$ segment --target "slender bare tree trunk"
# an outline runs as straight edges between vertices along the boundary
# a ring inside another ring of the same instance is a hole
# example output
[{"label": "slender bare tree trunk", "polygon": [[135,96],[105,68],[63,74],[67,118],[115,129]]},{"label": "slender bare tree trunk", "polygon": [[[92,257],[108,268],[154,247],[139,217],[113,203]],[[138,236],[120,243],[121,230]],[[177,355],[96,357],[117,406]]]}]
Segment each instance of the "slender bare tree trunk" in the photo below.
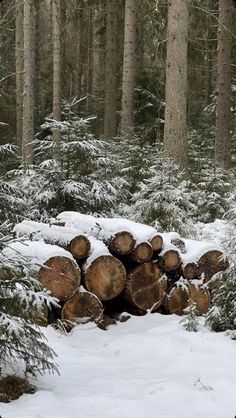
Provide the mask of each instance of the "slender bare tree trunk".
[{"label": "slender bare tree trunk", "polygon": [[15,64],[16,72],[16,141],[18,148],[18,153],[21,154],[22,146],[22,129],[23,107],[23,83],[24,61],[24,29],[23,25],[24,19],[24,9],[23,0],[15,0],[16,18],[15,25],[15,58],[16,66]]},{"label": "slender bare tree trunk", "polygon": [[168,0],[168,16],[167,39],[166,74],[165,109],[164,147],[165,154],[175,161],[183,169],[187,169],[188,164],[187,145],[186,97],[187,95],[187,56],[188,34],[188,0]]},{"label": "slender bare tree trunk", "polygon": [[218,47],[217,64],[217,97],[216,120],[215,152],[215,164],[225,169],[229,168],[231,163],[230,131],[230,123],[231,117],[230,113],[231,103],[231,57],[232,37],[231,33],[232,25],[233,4],[232,0],[220,0],[219,5]]},{"label": "slender bare tree trunk", "polygon": [[23,105],[23,111],[22,134],[22,158],[23,166],[25,170],[33,163],[33,135],[34,131],[33,122],[33,108],[34,104],[33,95],[33,70],[31,54],[32,54],[32,40],[33,30],[32,26],[33,18],[33,0],[24,0],[24,82]]},{"label": "slender bare tree trunk", "polygon": [[[61,90],[62,86],[61,63],[61,0],[53,0],[53,119],[56,121],[61,121]],[[53,129],[53,139],[54,155],[54,159],[58,161],[60,160],[60,140],[61,136],[60,133],[60,129]]]},{"label": "slender bare tree trunk", "polygon": [[105,72],[106,76],[105,83],[105,98],[104,121],[104,136],[107,138],[114,137],[116,134],[116,119],[117,97],[117,68],[118,48],[117,35],[118,17],[118,13],[117,0],[107,0],[106,5],[106,68]]},{"label": "slender bare tree trunk", "polygon": [[122,99],[121,122],[121,132],[125,132],[134,127],[134,90],[135,86],[136,64],[136,58],[135,54],[136,50],[136,28],[137,0],[125,0],[125,18],[124,41],[124,53],[123,68],[122,91]]}]

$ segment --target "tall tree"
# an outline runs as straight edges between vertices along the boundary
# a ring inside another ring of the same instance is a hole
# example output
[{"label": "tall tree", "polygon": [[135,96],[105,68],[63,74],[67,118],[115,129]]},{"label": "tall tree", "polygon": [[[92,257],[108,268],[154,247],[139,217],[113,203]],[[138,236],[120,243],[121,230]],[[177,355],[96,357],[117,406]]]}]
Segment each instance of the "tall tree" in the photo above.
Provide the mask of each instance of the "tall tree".
[{"label": "tall tree", "polygon": [[34,131],[33,122],[34,105],[33,94],[33,63],[31,55],[32,55],[32,40],[33,30],[32,26],[33,18],[33,0],[24,0],[24,82],[23,105],[23,110],[22,133],[22,162],[25,170],[33,163],[33,135]]},{"label": "tall tree", "polygon": [[[61,0],[53,0],[53,11],[52,15],[53,21],[53,119],[56,121],[61,121],[61,94],[62,86],[61,63]],[[55,128],[53,132],[53,138],[54,156],[55,160],[59,161],[60,155],[59,156],[60,140],[60,129]]]},{"label": "tall tree", "polygon": [[186,111],[187,89],[187,56],[188,34],[188,0],[168,0],[168,7],[167,45],[166,66],[165,106],[164,148],[165,154],[179,164],[182,169],[187,169],[188,164],[187,145],[187,130]]},{"label": "tall tree", "polygon": [[105,98],[104,121],[104,136],[108,138],[115,136],[116,132],[116,124],[117,90],[117,70],[118,46],[117,37],[118,15],[118,9],[117,0],[107,0],[106,3],[106,68],[105,72],[106,76],[105,81]]},{"label": "tall tree", "polygon": [[217,97],[216,120],[215,152],[215,164],[226,169],[230,167],[231,159],[230,134],[231,83],[231,58],[232,36],[231,32],[232,28],[232,24],[233,4],[232,0],[219,0],[218,43],[217,66]]},{"label": "tall tree", "polygon": [[136,19],[138,3],[137,0],[125,0],[125,17],[124,40],[124,49],[123,68],[122,91],[122,98],[121,121],[121,132],[124,132],[128,130],[133,128],[134,124],[134,96],[136,65]]},{"label": "tall tree", "polygon": [[22,119],[23,113],[22,115],[23,109],[23,82],[24,60],[24,29],[23,25],[24,17],[24,9],[23,0],[15,0],[15,17],[16,15],[15,24],[15,56],[16,78],[16,141],[18,148],[19,155],[21,153],[22,141]]}]

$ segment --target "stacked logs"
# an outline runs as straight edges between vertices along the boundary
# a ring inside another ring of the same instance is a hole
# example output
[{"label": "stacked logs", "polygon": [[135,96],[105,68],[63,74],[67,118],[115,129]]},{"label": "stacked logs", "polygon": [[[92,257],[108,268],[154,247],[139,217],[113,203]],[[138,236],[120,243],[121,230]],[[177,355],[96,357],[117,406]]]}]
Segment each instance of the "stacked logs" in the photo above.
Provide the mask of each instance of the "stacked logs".
[{"label": "stacked logs", "polygon": [[[103,329],[110,324],[124,312],[141,315],[148,311],[155,312],[182,314],[191,301],[195,302],[199,313],[204,315],[211,306],[211,294],[213,286],[211,279],[217,272],[224,271],[228,266],[228,261],[223,259],[220,249],[208,243],[181,239],[177,233],[160,233],[155,228],[123,219],[98,218],[73,212],[63,212],[54,220],[47,224],[25,220],[14,227],[15,240],[5,251],[9,259],[17,254],[27,258],[30,263],[32,271],[36,274],[43,287],[47,289],[59,300],[61,309],[57,310],[56,317],[73,324],[94,321]],[[0,272],[0,280],[4,278],[4,274]]]}]

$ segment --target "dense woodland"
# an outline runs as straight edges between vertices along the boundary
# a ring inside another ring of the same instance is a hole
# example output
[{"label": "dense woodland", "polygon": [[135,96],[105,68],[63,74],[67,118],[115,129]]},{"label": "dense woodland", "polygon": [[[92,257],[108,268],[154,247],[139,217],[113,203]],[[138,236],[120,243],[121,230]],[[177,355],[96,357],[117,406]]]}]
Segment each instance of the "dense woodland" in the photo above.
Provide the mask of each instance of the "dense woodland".
[{"label": "dense woodland", "polygon": [[[0,327],[8,342],[0,339],[0,351],[4,353],[4,367],[13,353],[25,360],[27,376],[46,369],[55,371],[54,354],[41,339],[41,332],[33,325],[38,322],[37,311],[52,310],[50,322],[60,313],[57,319],[71,319],[71,310],[81,296],[84,305],[85,293],[76,293],[81,280],[87,290],[97,296],[92,300],[101,317],[104,311],[114,314],[115,309],[121,313],[123,307],[106,303],[120,295],[137,309],[130,314],[143,314],[159,300],[162,313],[189,313],[189,330],[195,330],[196,299],[191,280],[200,279],[205,274],[199,298],[204,297],[204,308],[196,314],[206,314],[212,330],[236,329],[235,286],[236,140],[236,1],[229,0],[1,0],[0,5],[0,257]],[[226,254],[223,262],[221,249],[204,247],[204,253],[193,258],[190,277],[186,273],[184,262],[188,239],[199,239],[199,225],[213,223],[218,219],[226,221],[234,233],[226,244]],[[43,261],[63,276],[65,270],[73,284],[72,293],[56,284],[57,278],[45,277],[45,269],[39,272],[32,268],[32,261],[41,257],[36,251],[50,252],[51,243],[60,248],[58,261],[52,252],[53,264],[48,257]],[[114,249],[112,218],[128,219],[137,223],[129,230],[121,229],[124,247],[132,237],[133,243],[129,250]],[[61,212],[68,213],[95,216],[89,230],[85,228],[89,218],[80,218],[80,229],[75,231],[67,218],[57,217]],[[85,255],[77,260],[69,244],[83,232],[83,241],[89,246]],[[144,289],[142,302],[136,300],[131,290],[147,275],[151,288]],[[160,240],[166,240],[166,231],[175,231],[177,238],[156,248],[151,235],[156,231]],[[90,276],[88,261],[97,248],[104,248],[97,266]],[[205,285],[217,272],[225,270],[217,286]],[[146,238],[141,240],[136,235],[141,223],[146,224]],[[176,290],[177,310],[170,308],[172,289]],[[176,284],[181,279],[187,279],[182,290],[184,302]],[[106,272],[104,290],[96,280]],[[19,245],[20,238],[27,239],[28,252]],[[159,280],[164,272],[167,282],[160,288]],[[93,235],[98,223],[104,235]],[[13,245],[19,257],[13,257],[8,245]],[[140,243],[144,246],[140,252],[141,261],[135,252]],[[62,259],[68,249],[71,253],[65,265]],[[46,248],[33,243],[44,238]],[[157,281],[155,295],[152,290],[152,280]],[[105,257],[109,257],[110,266],[114,263],[112,273]],[[12,235],[14,226],[21,235]],[[108,276],[110,289],[105,289]],[[43,284],[51,293],[42,290]],[[106,325],[96,322],[106,330]],[[55,236],[47,238],[55,230]]]}]

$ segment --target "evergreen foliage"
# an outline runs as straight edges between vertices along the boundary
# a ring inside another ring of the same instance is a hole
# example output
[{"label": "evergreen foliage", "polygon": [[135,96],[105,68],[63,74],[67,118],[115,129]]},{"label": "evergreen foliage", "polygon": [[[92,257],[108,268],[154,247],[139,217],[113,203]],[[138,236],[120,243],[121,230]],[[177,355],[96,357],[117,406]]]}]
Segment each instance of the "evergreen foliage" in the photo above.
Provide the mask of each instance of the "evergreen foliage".
[{"label": "evergreen foliage", "polygon": [[[56,304],[56,301],[47,293],[41,290],[39,282],[31,275],[28,266],[28,261],[22,258],[18,255],[14,260],[9,260],[1,251],[0,256],[0,358],[1,374],[10,369],[8,367],[14,366],[12,358],[16,363],[20,362],[26,375],[34,375],[37,373],[52,372],[56,372],[57,368],[54,362],[55,354],[53,350],[47,346],[45,339],[39,327],[35,325],[35,319],[40,316],[45,308],[50,308],[51,304]],[[4,236],[6,224],[0,227],[0,249],[2,250],[6,244],[6,239]]]},{"label": "evergreen foliage", "polygon": [[196,332],[198,331],[199,323],[197,316],[198,315],[199,315],[196,305],[196,303],[191,300],[188,302],[190,302],[188,307],[184,309],[184,317],[180,322],[187,331],[192,332]]}]

